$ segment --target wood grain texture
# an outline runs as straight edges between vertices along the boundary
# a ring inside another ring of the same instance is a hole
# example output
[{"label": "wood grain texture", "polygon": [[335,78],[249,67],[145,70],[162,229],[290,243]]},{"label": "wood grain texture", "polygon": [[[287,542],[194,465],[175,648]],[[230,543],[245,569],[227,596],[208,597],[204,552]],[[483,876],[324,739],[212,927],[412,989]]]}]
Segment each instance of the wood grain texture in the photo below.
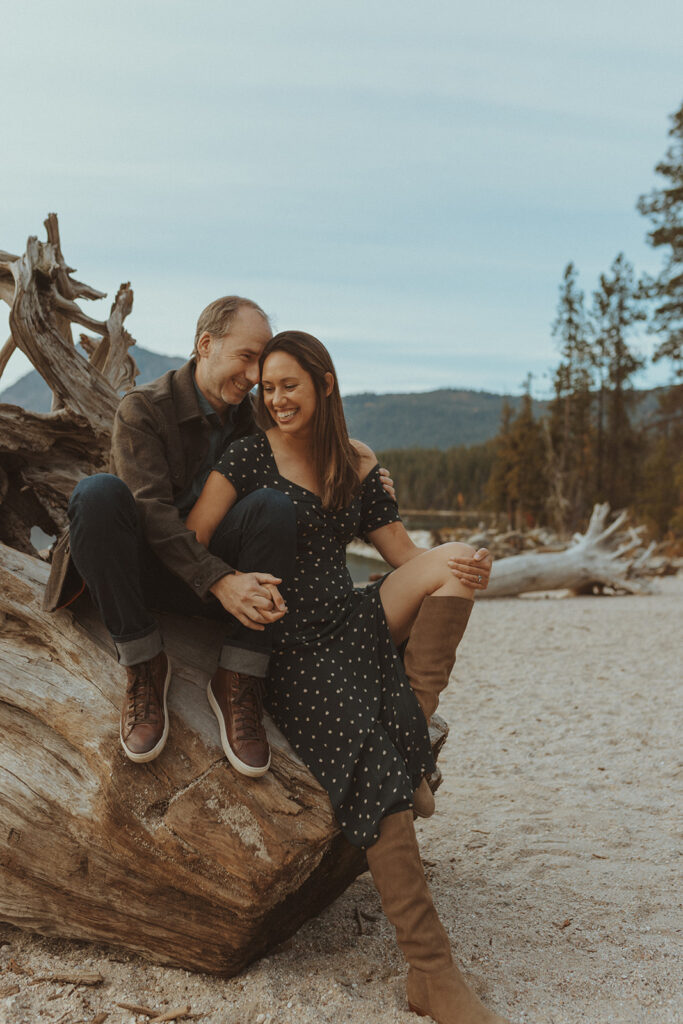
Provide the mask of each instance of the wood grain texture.
[{"label": "wood grain texture", "polygon": [[[117,734],[125,678],[97,616],[86,604],[76,616],[67,610],[51,616],[39,608],[48,566],[39,560],[5,546],[0,547],[0,919],[43,933],[112,943],[140,953],[156,962],[231,975],[285,939],[339,895],[366,866],[363,853],[349,846],[340,835],[327,796],[270,721],[266,722],[273,753],[272,770],[260,781],[235,774],[222,754],[216,722],[205,698],[205,686],[215,666],[221,639],[220,623],[162,616],[168,652],[175,666],[170,698],[171,737],[162,755],[148,765],[134,765],[123,754]],[[438,718],[432,732],[435,749],[441,745],[448,730]]]}]

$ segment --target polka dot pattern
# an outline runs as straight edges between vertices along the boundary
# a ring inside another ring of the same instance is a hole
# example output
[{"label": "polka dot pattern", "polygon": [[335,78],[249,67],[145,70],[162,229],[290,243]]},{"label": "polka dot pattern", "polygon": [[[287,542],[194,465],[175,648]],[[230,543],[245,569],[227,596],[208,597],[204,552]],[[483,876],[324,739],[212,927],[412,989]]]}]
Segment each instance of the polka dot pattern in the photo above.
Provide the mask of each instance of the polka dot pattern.
[{"label": "polka dot pattern", "polygon": [[379,583],[355,589],[346,565],[345,547],[353,538],[400,519],[397,507],[383,489],[377,464],[362,482],[360,493],[343,510],[325,510],[318,496],[280,475],[267,438],[259,434],[232,443],[215,467],[231,481],[240,498],[260,487],[276,488],[291,497],[297,516],[297,553],[294,577],[281,586],[290,611],[277,625],[266,698],[269,714],[327,792],[344,835],[355,846],[368,847],[379,837],[379,823],[386,814],[412,807],[412,794],[425,772],[435,770],[426,724],[390,635],[379,596]]}]

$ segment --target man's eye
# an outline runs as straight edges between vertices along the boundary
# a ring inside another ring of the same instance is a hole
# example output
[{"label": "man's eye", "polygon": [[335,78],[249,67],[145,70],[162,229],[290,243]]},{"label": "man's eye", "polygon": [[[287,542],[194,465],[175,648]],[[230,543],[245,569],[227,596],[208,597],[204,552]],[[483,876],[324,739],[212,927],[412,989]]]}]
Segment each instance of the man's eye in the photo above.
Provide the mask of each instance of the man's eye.
[{"label": "man's eye", "polygon": [[288,391],[294,390],[296,387],[296,385],[292,384],[288,385],[287,384],[285,389]]}]

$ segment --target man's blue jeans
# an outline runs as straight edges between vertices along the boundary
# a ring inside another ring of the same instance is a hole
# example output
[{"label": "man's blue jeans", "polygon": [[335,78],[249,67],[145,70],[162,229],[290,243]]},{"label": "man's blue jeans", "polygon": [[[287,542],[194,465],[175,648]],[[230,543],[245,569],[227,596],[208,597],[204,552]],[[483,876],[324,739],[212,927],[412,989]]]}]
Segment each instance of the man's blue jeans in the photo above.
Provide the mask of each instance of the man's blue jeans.
[{"label": "man's blue jeans", "polygon": [[[151,658],[162,649],[161,636],[152,609],[220,619],[226,623],[225,638],[220,658],[221,667],[265,677],[272,645],[271,626],[261,632],[249,629],[227,612],[212,595],[205,602],[159,560],[143,538],[133,495],[123,481],[110,474],[97,474],[80,481],[70,499],[69,508],[71,557],[115,643],[120,664],[131,665]],[[296,515],[291,500],[280,492],[265,488],[251,493],[233,506],[216,529],[209,550],[237,571],[265,571],[283,580],[284,589],[293,575],[296,551]]]}]

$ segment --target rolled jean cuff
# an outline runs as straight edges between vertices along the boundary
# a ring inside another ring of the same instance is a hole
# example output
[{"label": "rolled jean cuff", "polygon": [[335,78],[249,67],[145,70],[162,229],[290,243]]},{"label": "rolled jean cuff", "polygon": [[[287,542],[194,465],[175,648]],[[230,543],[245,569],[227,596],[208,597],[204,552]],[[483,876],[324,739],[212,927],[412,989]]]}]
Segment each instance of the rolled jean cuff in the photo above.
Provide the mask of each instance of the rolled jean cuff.
[{"label": "rolled jean cuff", "polygon": [[163,649],[162,635],[156,626],[152,632],[136,639],[121,641],[115,641],[118,662],[124,666],[130,666],[149,660],[159,654]]},{"label": "rolled jean cuff", "polygon": [[225,644],[221,649],[219,661],[220,667],[230,671],[239,672],[264,679],[268,672],[270,656],[266,653],[232,646]]}]

